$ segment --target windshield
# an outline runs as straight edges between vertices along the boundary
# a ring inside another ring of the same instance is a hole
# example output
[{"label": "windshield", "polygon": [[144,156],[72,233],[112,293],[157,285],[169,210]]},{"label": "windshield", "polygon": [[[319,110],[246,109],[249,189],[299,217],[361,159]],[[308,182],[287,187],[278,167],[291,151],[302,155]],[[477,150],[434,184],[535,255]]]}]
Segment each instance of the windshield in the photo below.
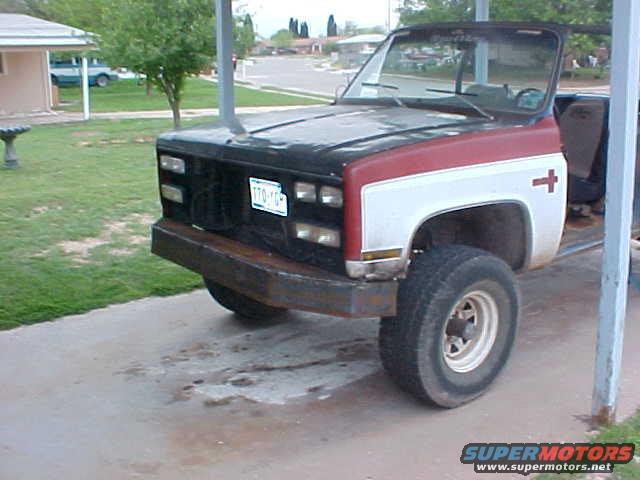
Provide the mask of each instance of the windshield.
[{"label": "windshield", "polygon": [[475,28],[434,29],[402,31],[390,37],[377,51],[363,68],[343,95],[342,100],[348,103],[380,103],[392,101],[396,104],[411,107],[424,107],[448,111],[459,111],[469,115],[486,116],[500,112],[535,113],[544,107],[558,58],[559,40],[555,34],[547,30],[510,28],[489,29]]}]

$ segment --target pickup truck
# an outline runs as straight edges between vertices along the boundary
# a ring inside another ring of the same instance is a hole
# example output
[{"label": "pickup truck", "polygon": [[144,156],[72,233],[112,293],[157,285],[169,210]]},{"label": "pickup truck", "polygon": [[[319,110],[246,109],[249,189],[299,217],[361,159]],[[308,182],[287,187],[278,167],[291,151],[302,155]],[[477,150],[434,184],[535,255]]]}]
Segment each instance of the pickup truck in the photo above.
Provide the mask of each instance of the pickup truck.
[{"label": "pickup truck", "polygon": [[[518,273],[543,267],[558,258],[597,246],[602,239],[607,145],[607,96],[557,93],[566,39],[573,28],[549,24],[481,22],[412,26],[390,33],[336,102],[327,106],[239,117],[247,132],[240,134],[220,122],[166,133],[157,139],[157,157],[163,216],[152,228],[152,252],[202,275],[210,294],[223,306],[258,323],[292,308],[346,317],[380,317],[379,347],[383,367],[398,385],[421,400],[451,409],[483,394],[504,367],[514,344],[519,316]],[[427,51],[429,58],[421,68],[408,68],[403,58],[416,57]]]}]

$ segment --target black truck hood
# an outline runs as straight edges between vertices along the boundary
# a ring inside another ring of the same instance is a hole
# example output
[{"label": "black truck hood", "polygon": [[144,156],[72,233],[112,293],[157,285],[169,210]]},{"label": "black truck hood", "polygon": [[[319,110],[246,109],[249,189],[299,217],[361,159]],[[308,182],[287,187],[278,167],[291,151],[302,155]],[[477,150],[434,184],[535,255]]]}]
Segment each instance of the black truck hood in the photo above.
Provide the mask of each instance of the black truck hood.
[{"label": "black truck hood", "polygon": [[165,133],[158,138],[157,144],[158,150],[228,161],[255,164],[298,172],[326,176],[341,177],[344,166],[354,160],[379,152],[444,136],[496,127],[496,122],[459,115],[445,114],[427,110],[398,107],[355,105],[330,105],[321,107],[314,107],[240,116],[240,121],[247,130],[247,134],[235,135],[221,123],[211,123]]}]

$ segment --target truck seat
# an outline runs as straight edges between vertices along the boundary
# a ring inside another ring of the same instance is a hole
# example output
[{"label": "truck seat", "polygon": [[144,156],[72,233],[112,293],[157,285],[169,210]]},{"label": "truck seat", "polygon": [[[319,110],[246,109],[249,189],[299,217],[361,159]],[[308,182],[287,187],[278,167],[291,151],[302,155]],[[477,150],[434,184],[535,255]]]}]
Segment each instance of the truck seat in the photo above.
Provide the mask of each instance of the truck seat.
[{"label": "truck seat", "polygon": [[603,147],[603,142],[606,125],[606,116],[607,110],[605,100],[596,98],[583,98],[571,103],[561,115],[559,120],[559,124],[564,153],[567,161],[569,178],[568,190],[570,203],[587,203],[596,201],[604,195],[605,181],[605,161]]}]

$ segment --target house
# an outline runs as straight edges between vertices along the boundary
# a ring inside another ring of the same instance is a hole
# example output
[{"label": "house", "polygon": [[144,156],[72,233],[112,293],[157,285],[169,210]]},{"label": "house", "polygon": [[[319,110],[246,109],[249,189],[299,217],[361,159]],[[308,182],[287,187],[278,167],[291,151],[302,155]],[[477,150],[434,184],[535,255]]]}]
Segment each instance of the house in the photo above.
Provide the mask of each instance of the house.
[{"label": "house", "polygon": [[302,38],[294,39],[292,43],[292,48],[296,50],[300,54],[322,54],[324,45],[332,40],[325,37],[318,37],[316,38]]},{"label": "house", "polygon": [[358,67],[363,64],[370,55],[374,52],[376,47],[386,39],[386,36],[381,34],[362,34],[337,41],[339,52],[339,61],[344,67],[349,68]]},{"label": "house", "polygon": [[312,38],[301,38],[293,39],[290,46],[286,48],[277,49],[271,40],[263,40],[257,42],[253,50],[253,54],[271,54],[279,50],[285,53],[310,54],[319,54],[326,53],[325,48],[326,44],[335,42],[345,37],[316,37]]},{"label": "house", "polygon": [[51,111],[52,103],[52,94],[48,59],[49,51],[76,51],[90,49],[94,46],[87,32],[68,26],[43,20],[25,15],[0,13],[0,115],[7,116],[36,114]]}]

